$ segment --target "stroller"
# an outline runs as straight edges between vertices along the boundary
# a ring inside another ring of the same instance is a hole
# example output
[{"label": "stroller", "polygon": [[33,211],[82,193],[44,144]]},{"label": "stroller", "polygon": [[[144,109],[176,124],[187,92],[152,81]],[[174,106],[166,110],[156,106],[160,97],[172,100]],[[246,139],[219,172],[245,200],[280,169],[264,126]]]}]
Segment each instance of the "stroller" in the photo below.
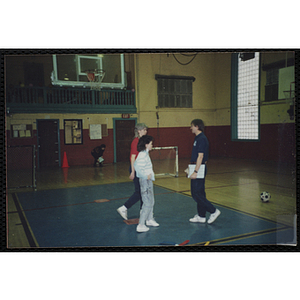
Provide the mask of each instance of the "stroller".
[{"label": "stroller", "polygon": [[93,149],[91,153],[91,154],[94,158],[94,162],[93,166],[95,167],[98,166],[103,167],[103,160],[104,162],[103,154],[105,150],[106,146],[105,144],[100,145],[102,146],[98,146]]}]

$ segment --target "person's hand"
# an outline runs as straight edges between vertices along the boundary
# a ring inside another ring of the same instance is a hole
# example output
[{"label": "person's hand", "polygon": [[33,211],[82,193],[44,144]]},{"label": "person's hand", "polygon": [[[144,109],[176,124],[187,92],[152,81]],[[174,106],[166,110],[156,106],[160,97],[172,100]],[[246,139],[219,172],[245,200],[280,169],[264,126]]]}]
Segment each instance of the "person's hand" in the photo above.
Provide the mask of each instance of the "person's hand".
[{"label": "person's hand", "polygon": [[188,177],[189,172],[188,168],[183,171],[186,173],[186,177]]},{"label": "person's hand", "polygon": [[149,174],[147,178],[149,180],[151,180],[151,174]]},{"label": "person's hand", "polygon": [[190,179],[197,179],[197,173],[193,172],[191,176],[190,175]]},{"label": "person's hand", "polygon": [[129,177],[129,179],[133,180],[135,176],[135,173],[133,172],[132,171]]}]

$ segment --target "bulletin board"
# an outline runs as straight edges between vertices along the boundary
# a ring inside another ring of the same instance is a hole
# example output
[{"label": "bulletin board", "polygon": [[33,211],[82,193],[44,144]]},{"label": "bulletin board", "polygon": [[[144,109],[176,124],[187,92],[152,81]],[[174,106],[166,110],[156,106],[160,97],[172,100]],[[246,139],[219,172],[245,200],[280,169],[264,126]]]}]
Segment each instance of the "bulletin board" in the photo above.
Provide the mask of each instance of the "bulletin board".
[{"label": "bulletin board", "polygon": [[11,138],[28,138],[32,137],[32,125],[24,124],[13,124],[15,125],[11,125]]},{"label": "bulletin board", "polygon": [[89,133],[90,139],[94,140],[95,139],[102,139],[102,133],[101,126],[102,128],[101,124],[90,124],[90,129]]}]

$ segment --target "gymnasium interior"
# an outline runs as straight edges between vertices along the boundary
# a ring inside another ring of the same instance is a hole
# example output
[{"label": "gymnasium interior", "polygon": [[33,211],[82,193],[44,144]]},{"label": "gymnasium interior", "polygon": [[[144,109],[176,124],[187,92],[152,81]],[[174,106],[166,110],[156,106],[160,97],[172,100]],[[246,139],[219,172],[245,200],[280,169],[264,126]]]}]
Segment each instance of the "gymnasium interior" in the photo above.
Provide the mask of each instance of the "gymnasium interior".
[{"label": "gymnasium interior", "polygon": [[[124,50],[57,50],[11,51],[4,56],[6,149],[6,248],[11,251],[85,250],[94,251],[200,251],[224,249],[229,251],[237,247],[247,247],[260,250],[269,247],[284,249],[297,246],[296,147],[295,70],[297,51],[281,50],[213,50],[128,51]],[[152,228],[146,233],[135,232],[140,210],[139,203],[129,209],[127,222],[116,212],[134,192],[134,186],[129,177],[130,146],[134,136],[134,128],[136,123],[145,123],[148,127],[148,134],[154,137],[154,148],[150,154],[156,176],[154,183],[154,218],[161,226]],[[205,183],[207,197],[222,213],[212,225],[188,222],[197,213],[196,204],[191,195],[189,178],[183,173],[190,161],[194,137],[190,129],[192,119],[203,119],[209,144],[209,156]],[[94,165],[93,149],[102,144],[106,145],[103,163]],[[267,192],[268,199],[262,198],[262,192]]]}]

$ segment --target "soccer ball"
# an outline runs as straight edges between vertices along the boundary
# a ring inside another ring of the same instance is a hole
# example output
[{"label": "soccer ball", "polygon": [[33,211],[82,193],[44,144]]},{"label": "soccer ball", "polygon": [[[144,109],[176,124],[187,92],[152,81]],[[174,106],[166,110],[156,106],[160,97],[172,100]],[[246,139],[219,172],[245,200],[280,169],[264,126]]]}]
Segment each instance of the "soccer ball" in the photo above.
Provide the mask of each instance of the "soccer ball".
[{"label": "soccer ball", "polygon": [[268,202],[269,202],[269,201],[271,197],[270,193],[269,193],[265,191],[260,194],[261,201],[265,203]]}]

